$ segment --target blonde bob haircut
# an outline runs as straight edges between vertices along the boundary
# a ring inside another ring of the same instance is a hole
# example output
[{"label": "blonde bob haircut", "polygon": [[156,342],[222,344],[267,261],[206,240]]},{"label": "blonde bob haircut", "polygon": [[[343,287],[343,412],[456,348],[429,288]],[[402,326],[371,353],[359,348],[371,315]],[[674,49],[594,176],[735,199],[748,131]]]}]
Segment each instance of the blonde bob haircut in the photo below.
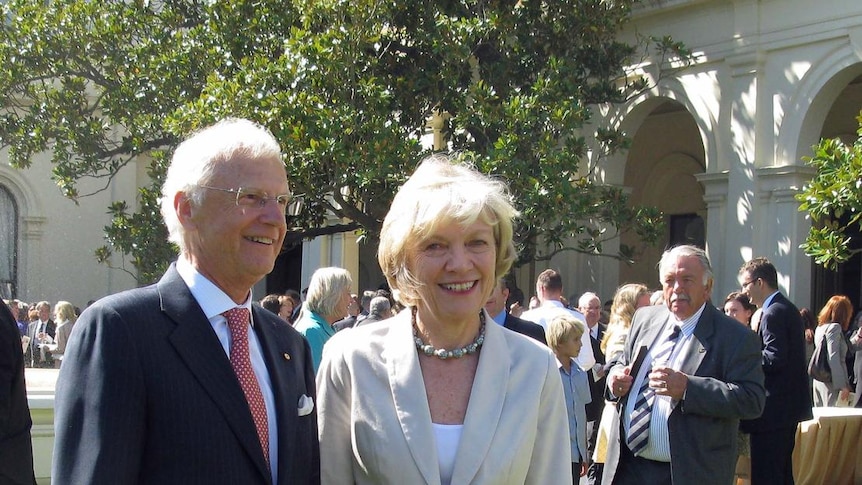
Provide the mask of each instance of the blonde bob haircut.
[{"label": "blonde bob haircut", "polygon": [[546,333],[546,338],[549,348],[556,349],[569,339],[581,339],[586,328],[586,324],[570,314],[561,314],[555,316],[549,321]]},{"label": "blonde bob haircut", "polygon": [[326,318],[334,316],[341,318],[346,315],[336,315],[339,310],[339,305],[344,291],[349,290],[352,284],[352,278],[347,270],[337,267],[324,267],[316,270],[312,275],[309,285],[305,305],[308,310]]},{"label": "blonde bob haircut", "polygon": [[61,320],[55,323],[61,323],[64,321],[68,321],[74,323],[76,319],[75,309],[73,305],[69,302],[65,301],[58,301],[55,306],[54,312],[56,316]]},{"label": "blonde bob haircut", "polygon": [[518,215],[505,184],[481,173],[468,165],[456,162],[446,155],[437,154],[424,159],[409,179],[404,183],[395,196],[382,226],[378,251],[378,262],[397,300],[406,306],[416,306],[420,299],[418,290],[427,283],[417,280],[408,264],[411,256],[422,243],[438,231],[443,226],[453,223],[466,226],[478,221],[489,224],[493,229],[496,248],[495,280],[507,274],[517,255],[513,241],[513,218]]}]

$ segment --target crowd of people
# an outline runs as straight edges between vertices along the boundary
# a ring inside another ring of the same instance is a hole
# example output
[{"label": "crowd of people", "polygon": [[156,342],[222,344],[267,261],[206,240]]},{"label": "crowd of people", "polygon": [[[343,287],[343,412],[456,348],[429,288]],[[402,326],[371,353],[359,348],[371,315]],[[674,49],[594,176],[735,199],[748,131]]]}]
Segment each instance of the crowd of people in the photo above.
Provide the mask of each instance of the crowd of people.
[{"label": "crowd of people", "polygon": [[28,303],[16,299],[2,300],[11,312],[21,338],[21,345],[24,356],[25,366],[43,368],[59,368],[70,336],[77,318],[82,311],[67,301],[58,301],[53,306],[47,301]]},{"label": "crowd of people", "polygon": [[[750,260],[738,270],[741,289],[718,301],[712,294],[714,266],[703,249],[689,245],[670,248],[661,256],[655,292],[646,283],[623,283],[605,302],[593,291],[565,298],[563,274],[551,268],[540,273],[528,305],[509,273],[516,256],[513,222],[518,214],[505,184],[440,154],[425,159],[397,193],[381,229],[378,258],[386,284],[354,294],[351,273],[337,266],[317,269],[305,290],[267,295],[254,304],[251,287],[272,270],[286,233],[285,212],[291,196],[279,146],[267,130],[247,120],[227,119],[194,134],[175,149],[162,190],[161,212],[180,255],[157,284],[105,297],[80,312],[67,302],[8,303],[28,366],[60,366],[55,402],[54,483],[294,483],[569,484],[586,476],[591,484],[690,483],[793,483],[792,456],[797,423],[812,417],[812,406],[859,405],[861,358],[848,370],[846,356],[862,350],[862,331],[850,324],[854,309],[847,298],[836,294],[813,320],[778,291],[777,268],[763,257]],[[811,381],[806,370],[809,359],[825,345],[833,375],[830,382]]]}]

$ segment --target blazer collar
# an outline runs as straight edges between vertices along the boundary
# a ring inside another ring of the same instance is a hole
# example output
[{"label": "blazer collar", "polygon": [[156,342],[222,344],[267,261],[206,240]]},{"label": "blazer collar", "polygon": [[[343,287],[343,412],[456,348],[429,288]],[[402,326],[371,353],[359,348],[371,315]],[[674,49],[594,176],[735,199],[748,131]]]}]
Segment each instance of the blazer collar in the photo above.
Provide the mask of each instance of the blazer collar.
[{"label": "blazer collar", "polygon": [[[387,335],[386,349],[382,355],[387,367],[395,408],[402,430],[415,463],[426,483],[440,483],[438,462],[428,400],[416,349],[413,340],[409,308],[396,316]],[[458,452],[453,471],[452,483],[471,483],[490,448],[495,429],[500,419],[505,401],[505,396],[511,360],[503,329],[494,323],[486,313],[485,338],[472,388]]]},{"label": "blazer collar", "polygon": [[201,386],[221,411],[223,418],[233,430],[238,440],[258,467],[263,477],[267,482],[271,482],[271,474],[262,453],[251,415],[248,411],[248,404],[227,356],[209,322],[173,264],[157,284],[162,310],[176,325],[176,329],[168,337],[181,359],[199,382]]}]

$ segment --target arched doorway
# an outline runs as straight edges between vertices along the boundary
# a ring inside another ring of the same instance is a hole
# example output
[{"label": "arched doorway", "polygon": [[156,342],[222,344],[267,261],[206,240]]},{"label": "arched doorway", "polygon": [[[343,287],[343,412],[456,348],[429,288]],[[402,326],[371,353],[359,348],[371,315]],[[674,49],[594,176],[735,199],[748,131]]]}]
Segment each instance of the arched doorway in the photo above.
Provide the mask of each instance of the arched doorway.
[{"label": "arched doorway", "polygon": [[[862,310],[862,254],[857,254],[847,262],[839,265],[837,270],[828,270],[812,261],[812,292],[811,296],[812,308],[816,313],[830,297],[836,294],[844,294],[850,298],[856,311]],[[832,104],[824,121],[820,135],[821,139],[839,138],[846,143],[852,144],[858,137],[857,132],[859,125],[856,119],[862,109],[862,74],[847,84]],[[850,234],[852,249],[862,249],[862,233],[857,230]]]},{"label": "arched doorway", "polygon": [[[655,246],[641,247],[638,261],[632,266],[620,262],[619,283],[639,282],[656,289],[659,285],[656,267],[664,248],[683,243],[704,246],[706,239],[705,229],[706,207],[703,196],[703,187],[694,176],[705,171],[705,157],[699,129],[694,118],[681,103],[667,99],[653,107],[633,134],[632,143],[625,165],[624,185],[631,189],[630,202],[634,205],[645,205],[657,207],[665,214],[666,235]],[[625,234],[620,242],[638,247],[634,237]]]},{"label": "arched doorway", "polygon": [[10,299],[17,296],[18,243],[18,206],[11,192],[4,186],[0,184],[0,297]]}]

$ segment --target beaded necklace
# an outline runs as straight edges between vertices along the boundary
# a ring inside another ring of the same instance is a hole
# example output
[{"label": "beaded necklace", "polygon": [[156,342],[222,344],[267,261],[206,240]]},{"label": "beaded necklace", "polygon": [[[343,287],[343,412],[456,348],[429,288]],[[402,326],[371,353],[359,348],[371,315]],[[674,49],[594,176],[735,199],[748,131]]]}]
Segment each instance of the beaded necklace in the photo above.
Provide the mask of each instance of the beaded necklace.
[{"label": "beaded necklace", "polygon": [[429,344],[424,343],[422,339],[418,336],[418,331],[416,321],[416,315],[417,311],[414,306],[411,311],[411,322],[414,341],[417,349],[428,356],[434,356],[442,360],[453,358],[458,358],[475,353],[480,349],[484,342],[485,334],[485,316],[483,311],[480,311],[479,316],[481,325],[479,334],[473,342],[463,347],[451,350],[443,349],[438,349]]}]

